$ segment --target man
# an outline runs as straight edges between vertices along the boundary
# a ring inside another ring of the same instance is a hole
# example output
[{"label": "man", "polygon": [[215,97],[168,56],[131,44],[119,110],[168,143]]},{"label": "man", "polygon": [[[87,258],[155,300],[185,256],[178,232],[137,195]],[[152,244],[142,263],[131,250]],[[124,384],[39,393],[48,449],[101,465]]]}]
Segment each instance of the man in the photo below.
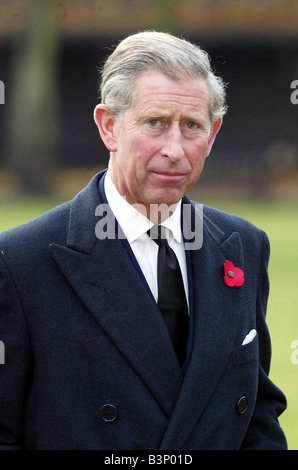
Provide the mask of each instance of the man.
[{"label": "man", "polygon": [[268,288],[267,270],[269,243],[265,233],[242,219],[192,202],[185,196],[198,179],[226,112],[224,83],[211,72],[207,54],[195,45],[164,33],[144,32],[128,37],[119,44],[104,65],[101,84],[102,103],[95,107],[94,117],[101,137],[110,153],[109,169],[95,176],[86,188],[71,201],[24,225],[0,235],[1,266],[0,277],[0,338],[5,346],[5,364],[0,365],[0,441],[3,448],[48,449],[143,449],[158,450],[227,449],[286,449],[286,441],[277,419],[286,406],[283,394],[268,378],[271,352],[265,317]]}]

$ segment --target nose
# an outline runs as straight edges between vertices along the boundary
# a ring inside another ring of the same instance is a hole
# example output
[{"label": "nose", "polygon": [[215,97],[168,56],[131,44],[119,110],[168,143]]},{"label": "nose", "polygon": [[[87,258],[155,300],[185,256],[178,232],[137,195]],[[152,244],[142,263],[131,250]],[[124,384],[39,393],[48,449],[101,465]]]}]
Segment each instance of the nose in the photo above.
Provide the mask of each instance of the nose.
[{"label": "nose", "polygon": [[178,127],[169,128],[164,135],[164,142],[161,151],[162,156],[168,157],[172,162],[177,162],[184,157],[183,138],[179,125]]}]

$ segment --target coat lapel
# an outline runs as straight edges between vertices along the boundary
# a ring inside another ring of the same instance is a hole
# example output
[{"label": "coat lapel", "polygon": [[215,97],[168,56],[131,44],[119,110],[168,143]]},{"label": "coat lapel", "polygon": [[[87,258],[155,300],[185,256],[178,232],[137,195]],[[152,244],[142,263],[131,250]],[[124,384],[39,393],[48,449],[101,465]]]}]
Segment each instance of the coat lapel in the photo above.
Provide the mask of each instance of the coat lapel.
[{"label": "coat lapel", "polygon": [[175,409],[160,448],[165,449],[181,449],[202,414],[220,379],[223,372],[236,336],[240,317],[243,306],[242,288],[230,288],[224,283],[223,276],[224,272],[223,267],[225,260],[230,260],[237,266],[243,269],[243,253],[240,235],[236,231],[228,237],[204,215],[203,240],[202,248],[191,251],[193,267],[194,291],[194,322],[193,345],[191,358]]},{"label": "coat lapel", "polygon": [[174,353],[168,333],[157,306],[148,288],[133,265],[131,259],[131,255],[125,246],[125,241],[117,239],[98,239],[95,234],[95,228],[98,220],[95,216],[95,209],[101,202],[97,189],[100,174],[91,181],[88,187],[73,200],[70,216],[68,241],[67,246],[55,245],[50,246],[51,253],[57,264],[83,303],[109,338],[148,387],[162,409],[169,418],[172,414],[183,379],[179,364]]}]

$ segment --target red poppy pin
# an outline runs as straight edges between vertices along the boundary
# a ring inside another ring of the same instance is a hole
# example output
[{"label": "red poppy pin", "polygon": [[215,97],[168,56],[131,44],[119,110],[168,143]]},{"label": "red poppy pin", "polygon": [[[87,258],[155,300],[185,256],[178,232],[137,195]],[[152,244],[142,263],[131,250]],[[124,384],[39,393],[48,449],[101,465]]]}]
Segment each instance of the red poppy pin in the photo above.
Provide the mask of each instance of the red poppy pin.
[{"label": "red poppy pin", "polygon": [[234,265],[231,261],[227,260],[224,264],[224,273],[225,273],[223,278],[226,284],[230,287],[239,287],[243,285],[244,281],[244,275],[243,271],[239,268],[234,266]]}]

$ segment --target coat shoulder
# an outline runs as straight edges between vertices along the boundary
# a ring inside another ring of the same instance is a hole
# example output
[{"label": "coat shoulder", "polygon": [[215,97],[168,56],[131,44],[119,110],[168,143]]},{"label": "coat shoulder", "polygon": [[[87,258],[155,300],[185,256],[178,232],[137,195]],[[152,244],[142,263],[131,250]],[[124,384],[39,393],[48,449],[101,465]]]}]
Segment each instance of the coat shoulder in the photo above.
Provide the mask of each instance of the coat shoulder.
[{"label": "coat shoulder", "polygon": [[267,235],[265,231],[244,218],[209,206],[204,206],[203,210],[205,222],[207,226],[216,226],[223,234],[223,240],[235,233],[239,233],[244,250],[251,253],[255,253],[256,256],[262,256],[262,254],[268,259],[270,255],[270,243]]},{"label": "coat shoulder", "polygon": [[70,202],[66,202],[58,206],[31,220],[23,224],[5,231],[0,234],[0,253],[6,259],[15,259],[24,260],[28,253],[31,258],[39,252],[48,249],[49,243],[60,243],[66,240],[69,221]]},{"label": "coat shoulder", "polygon": [[244,218],[209,206],[203,205],[204,216],[219,228],[226,234],[228,235],[236,231],[243,237],[255,237],[266,236],[265,232],[260,228],[255,225],[251,222]]}]

